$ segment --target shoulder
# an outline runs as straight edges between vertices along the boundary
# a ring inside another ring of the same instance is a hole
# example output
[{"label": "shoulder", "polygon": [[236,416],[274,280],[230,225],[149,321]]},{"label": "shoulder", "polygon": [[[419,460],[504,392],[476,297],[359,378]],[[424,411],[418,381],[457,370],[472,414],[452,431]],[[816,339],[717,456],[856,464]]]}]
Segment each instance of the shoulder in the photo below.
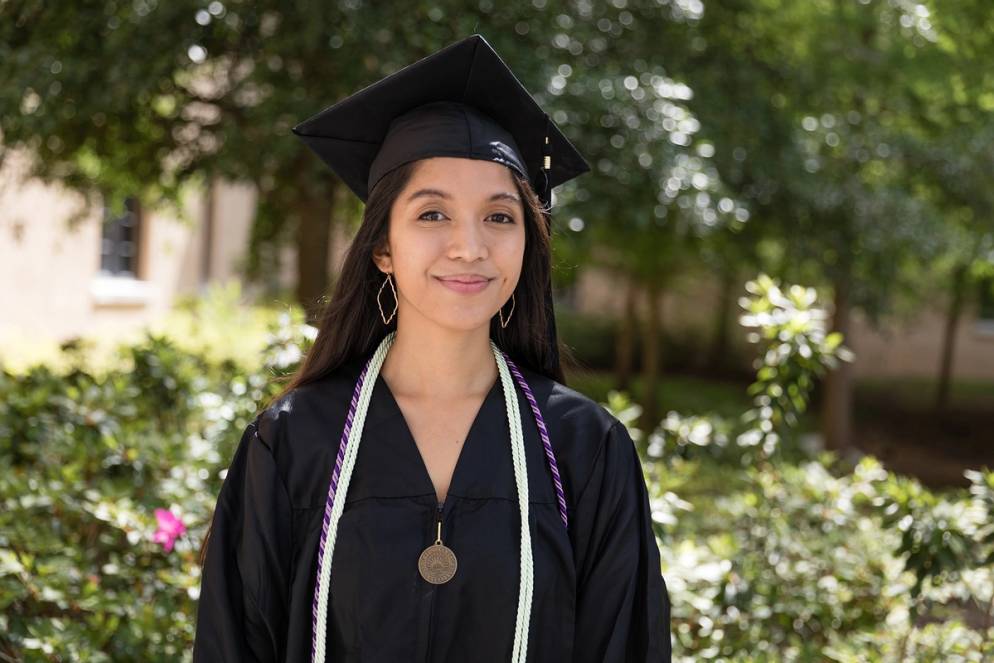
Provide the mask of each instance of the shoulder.
[{"label": "shoulder", "polygon": [[585,394],[540,373],[521,367],[521,372],[529,386],[544,417],[550,423],[554,422],[563,429],[563,434],[580,433],[584,438],[603,439],[616,424],[621,425],[620,421],[604,406]]},{"label": "shoulder", "polygon": [[522,374],[533,393],[546,425],[556,457],[567,483],[577,492],[592,476],[596,464],[607,456],[618,453],[626,454],[633,443],[624,424],[603,405],[579,391],[539,373],[521,368]]},{"label": "shoulder", "polygon": [[256,417],[253,423],[257,433],[256,440],[266,447],[274,462],[277,471],[288,490],[291,503],[294,508],[318,508],[324,504],[326,486],[314,478],[329,476],[334,466],[340,437],[343,431],[359,370],[356,362],[350,362],[320,378],[295,387],[268,404]]},{"label": "shoulder", "polygon": [[343,424],[361,368],[359,361],[353,360],[339,367],[325,376],[293,388],[266,406],[257,416],[255,422],[259,436],[263,442],[278,457],[286,454],[289,440],[294,440],[294,445],[298,446],[310,439],[323,443],[328,431],[337,429]]}]

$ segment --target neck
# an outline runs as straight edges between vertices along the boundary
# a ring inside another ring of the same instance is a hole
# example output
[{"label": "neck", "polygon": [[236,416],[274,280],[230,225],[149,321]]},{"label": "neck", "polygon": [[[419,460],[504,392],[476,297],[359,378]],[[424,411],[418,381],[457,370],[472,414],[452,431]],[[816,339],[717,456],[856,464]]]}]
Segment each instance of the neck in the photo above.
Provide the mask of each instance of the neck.
[{"label": "neck", "polygon": [[395,395],[416,399],[425,398],[446,400],[485,395],[498,377],[498,370],[490,344],[489,328],[485,326],[472,330],[455,330],[428,325],[405,324],[399,317],[397,334],[379,372]]}]

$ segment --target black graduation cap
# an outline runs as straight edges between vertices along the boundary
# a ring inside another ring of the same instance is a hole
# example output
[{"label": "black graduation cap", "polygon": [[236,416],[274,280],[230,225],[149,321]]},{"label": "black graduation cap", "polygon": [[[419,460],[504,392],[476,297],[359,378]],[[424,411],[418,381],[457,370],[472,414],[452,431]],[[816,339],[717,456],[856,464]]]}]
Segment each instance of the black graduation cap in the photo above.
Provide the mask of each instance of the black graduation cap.
[{"label": "black graduation cap", "polygon": [[[482,36],[476,33],[427,56],[341,100],[293,127],[291,131],[331,168],[364,203],[381,176],[404,163],[433,156],[449,156],[489,160],[505,164],[528,179],[546,207],[546,222],[550,224],[551,188],[591,170],[587,163]],[[550,284],[545,285],[550,349],[545,370],[552,375],[561,375]]]},{"label": "black graduation cap", "polygon": [[456,156],[502,162],[525,175],[547,203],[552,188],[590,170],[586,162],[482,36],[475,34],[450,45],[370,85],[327,108],[292,128],[293,132],[344,181],[364,203],[373,185],[389,170],[410,161],[431,156]]}]

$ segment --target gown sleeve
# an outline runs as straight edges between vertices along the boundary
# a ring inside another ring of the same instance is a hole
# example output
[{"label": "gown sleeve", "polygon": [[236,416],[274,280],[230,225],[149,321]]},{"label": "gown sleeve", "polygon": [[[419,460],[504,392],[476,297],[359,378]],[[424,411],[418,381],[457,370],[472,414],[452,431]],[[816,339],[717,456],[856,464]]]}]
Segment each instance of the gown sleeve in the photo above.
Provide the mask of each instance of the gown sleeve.
[{"label": "gown sleeve", "polygon": [[287,631],[292,509],[289,497],[270,448],[259,435],[257,420],[248,425],[241,438],[218,496],[203,566],[193,656],[194,663],[243,663],[282,662],[285,656]]},{"label": "gown sleeve", "polygon": [[671,662],[670,609],[669,596],[661,571],[660,557],[652,527],[648,493],[637,450],[624,424],[617,420],[610,428],[593,464],[593,469],[578,497],[571,526],[575,523],[575,554],[577,577],[577,593],[574,654],[574,663],[667,663]]}]

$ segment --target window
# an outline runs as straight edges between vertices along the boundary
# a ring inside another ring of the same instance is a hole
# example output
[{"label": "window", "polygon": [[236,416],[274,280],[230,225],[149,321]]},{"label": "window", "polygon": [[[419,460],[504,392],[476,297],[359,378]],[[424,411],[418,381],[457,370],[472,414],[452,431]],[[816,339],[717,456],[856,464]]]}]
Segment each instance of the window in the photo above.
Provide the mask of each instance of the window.
[{"label": "window", "polygon": [[123,213],[115,214],[106,209],[101,232],[101,256],[99,273],[90,282],[90,290],[95,306],[142,306],[149,303],[152,292],[151,284],[138,278],[142,269],[140,251],[143,220],[140,206],[136,197],[130,195],[125,201]]},{"label": "window", "polygon": [[123,213],[115,216],[109,210],[105,210],[105,217],[102,225],[101,262],[100,272],[102,276],[115,276],[137,278],[140,212],[138,201],[133,195],[125,199],[125,208]]}]

